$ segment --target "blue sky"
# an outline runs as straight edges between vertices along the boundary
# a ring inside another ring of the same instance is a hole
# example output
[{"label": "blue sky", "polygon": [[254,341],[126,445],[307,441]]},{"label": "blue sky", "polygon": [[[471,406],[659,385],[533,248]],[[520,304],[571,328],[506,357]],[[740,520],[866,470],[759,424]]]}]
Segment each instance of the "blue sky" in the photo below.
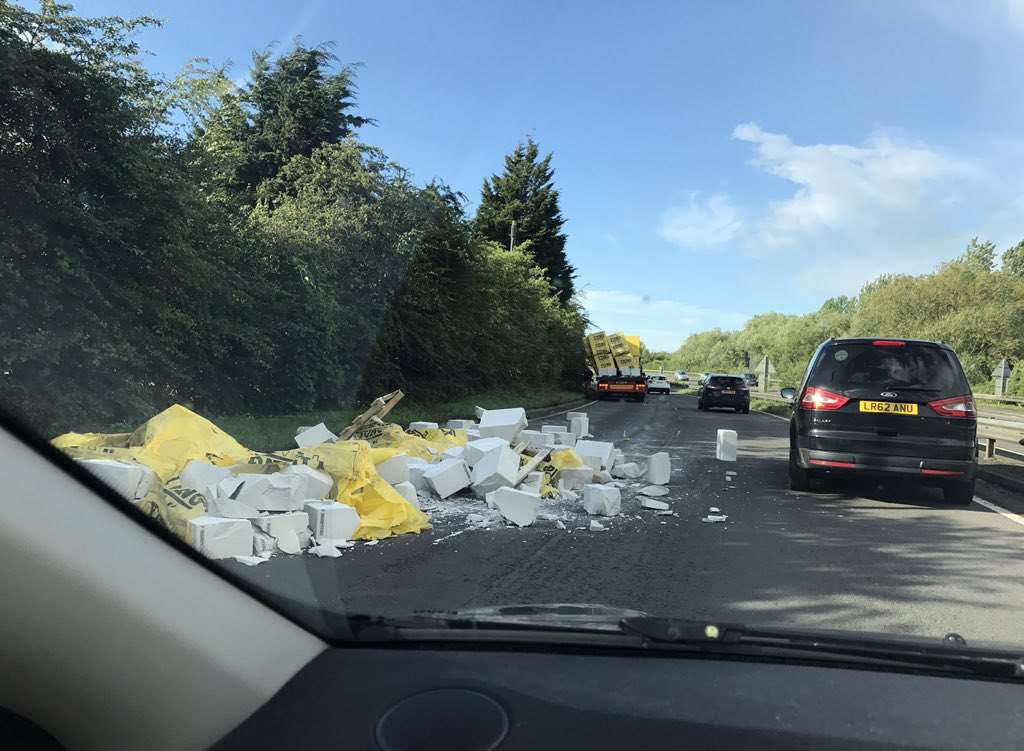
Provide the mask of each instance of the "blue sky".
[{"label": "blue sky", "polygon": [[750,315],[771,310],[798,313],[815,309],[829,295],[855,293],[864,282],[884,272],[923,273],[959,253],[970,236],[981,235],[1004,247],[1024,237],[1024,102],[1020,72],[1024,25],[1024,0],[906,0],[842,2],[493,2],[432,2],[92,0],[75,5],[82,14],[156,15],[166,20],[164,28],[142,34],[150,68],[171,75],[195,55],[234,63],[233,74],[244,78],[251,51],[275,41],[283,49],[297,34],[309,45],[332,39],[342,62],[361,62],[358,110],[379,122],[360,133],[424,182],[438,176],[477,202],[482,178],[500,169],[503,155],[529,133],[553,156],[570,252],[592,321],[600,328],[640,333],[651,348],[675,349],[689,333],[716,326],[736,329]]}]

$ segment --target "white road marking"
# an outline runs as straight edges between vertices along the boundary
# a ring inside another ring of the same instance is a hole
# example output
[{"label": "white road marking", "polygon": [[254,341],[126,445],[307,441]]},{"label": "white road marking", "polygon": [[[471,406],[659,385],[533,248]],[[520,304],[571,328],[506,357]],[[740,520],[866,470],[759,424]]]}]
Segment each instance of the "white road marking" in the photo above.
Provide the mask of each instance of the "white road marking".
[{"label": "white road marking", "polygon": [[973,501],[986,508],[997,513],[1018,524],[1024,526],[1024,517],[1008,510],[994,503],[974,495]]}]

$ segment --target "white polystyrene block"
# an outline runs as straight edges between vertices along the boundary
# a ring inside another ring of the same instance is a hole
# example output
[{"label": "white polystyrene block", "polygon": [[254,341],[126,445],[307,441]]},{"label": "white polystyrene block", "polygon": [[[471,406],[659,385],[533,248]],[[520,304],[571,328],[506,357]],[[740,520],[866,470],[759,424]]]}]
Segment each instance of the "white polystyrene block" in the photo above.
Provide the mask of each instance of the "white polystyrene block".
[{"label": "white polystyrene block", "polygon": [[392,485],[409,481],[409,457],[403,453],[389,458],[377,464],[376,469],[377,473],[387,482]]},{"label": "white polystyrene block", "polygon": [[737,449],[737,431],[728,429],[717,429],[716,459],[724,461],[736,461]]},{"label": "white polystyrene block", "polygon": [[587,440],[578,441],[574,447],[577,454],[581,457],[592,456],[600,458],[601,468],[610,468],[614,445],[609,442]]},{"label": "white polystyrene block", "polygon": [[252,524],[261,530],[275,537],[279,537],[285,530],[289,530],[297,534],[309,526],[309,515],[305,510],[262,516],[252,519]]},{"label": "white polystyrene block", "polygon": [[562,488],[570,490],[577,490],[594,481],[594,470],[590,465],[580,468],[565,468],[559,471],[559,478],[562,482]]},{"label": "white polystyrene block", "polygon": [[513,486],[517,479],[520,466],[519,454],[507,447],[502,447],[486,454],[474,464],[471,475],[471,481],[474,494],[481,498],[485,498],[488,493],[502,487]]},{"label": "white polystyrene block", "polygon": [[535,494],[518,490],[508,487],[502,487],[487,494],[488,505],[495,507],[503,517],[518,526],[530,526],[536,519],[540,498]]},{"label": "white polystyrene block", "polygon": [[394,489],[406,500],[414,506],[419,508],[419,505],[416,488],[411,482],[404,482],[394,485]]},{"label": "white polystyrene block", "polygon": [[287,476],[295,475],[304,478],[296,490],[296,496],[302,500],[306,500],[329,497],[334,484],[333,478],[327,473],[302,464],[295,464],[288,466],[281,470],[281,474]]},{"label": "white polystyrene block", "polygon": [[511,444],[515,443],[518,433],[528,425],[524,408],[513,408],[493,410],[485,410],[480,418],[478,428],[482,437],[498,437],[503,438]]},{"label": "white polystyrene block", "polygon": [[409,430],[429,430],[438,429],[439,426],[437,422],[427,421],[414,421],[409,424]]},{"label": "white polystyrene block", "polygon": [[477,426],[475,420],[459,419],[451,419],[447,421],[446,426],[451,429],[461,429],[466,430],[473,429]]},{"label": "white polystyrene block", "polygon": [[241,555],[248,556],[253,554],[253,527],[247,519],[229,519],[210,516],[200,516],[189,521],[192,547],[212,559],[221,559]]},{"label": "white polystyrene block", "polygon": [[465,446],[462,458],[471,468],[487,453],[509,447],[509,443],[506,439],[498,437],[492,437],[488,438],[483,438],[468,442]]},{"label": "white polystyrene block", "polygon": [[302,448],[315,445],[337,441],[338,437],[329,430],[323,422],[317,425],[307,429],[297,434],[294,439],[298,447]]},{"label": "white polystyrene block", "polygon": [[616,463],[612,468],[611,473],[613,477],[622,478],[634,478],[638,477],[643,473],[643,469],[635,462],[625,462],[623,463]]},{"label": "white polystyrene block", "polygon": [[539,495],[543,485],[544,473],[540,471],[535,471],[529,473],[522,483],[519,485],[518,489],[527,492],[535,493]]},{"label": "white polystyrene block", "polygon": [[615,516],[621,512],[621,495],[618,488],[597,484],[589,484],[584,486],[584,496],[582,504],[587,513],[593,515]]},{"label": "white polystyrene block", "polygon": [[214,485],[226,478],[231,476],[232,472],[228,469],[223,467],[218,467],[202,460],[191,460],[185,466],[181,473],[179,480],[182,487],[188,488],[203,493],[209,485]]},{"label": "white polystyrene block", "polygon": [[666,452],[659,452],[650,456],[648,462],[646,476],[647,481],[653,484],[662,485],[669,484],[671,477],[671,464],[670,455]]},{"label": "white polystyrene block", "polygon": [[644,498],[640,501],[643,508],[655,510],[666,510],[670,507],[668,503],[650,498]]},{"label": "white polystyrene block", "polygon": [[350,540],[360,523],[360,518],[355,508],[343,503],[328,501],[308,501],[303,508],[309,517],[311,531],[318,541],[323,538]]},{"label": "white polystyrene block", "polygon": [[565,431],[566,429],[564,425],[546,424],[541,426],[541,432],[546,433],[560,433]]},{"label": "white polystyrene block", "polygon": [[431,465],[423,474],[423,478],[429,485],[433,492],[443,499],[469,486],[471,482],[469,468],[463,460],[457,459],[447,459],[439,463]]},{"label": "white polystyrene block", "polygon": [[522,430],[516,439],[520,442],[525,442],[528,447],[536,449],[543,448],[548,440],[548,434],[534,430]]},{"label": "white polystyrene block", "polygon": [[589,433],[589,421],[585,415],[581,417],[573,417],[568,420],[571,433],[572,432],[579,438]]},{"label": "white polystyrene block", "polygon": [[563,431],[553,434],[557,443],[564,446],[572,447],[576,444],[577,437],[575,433],[568,431]]}]

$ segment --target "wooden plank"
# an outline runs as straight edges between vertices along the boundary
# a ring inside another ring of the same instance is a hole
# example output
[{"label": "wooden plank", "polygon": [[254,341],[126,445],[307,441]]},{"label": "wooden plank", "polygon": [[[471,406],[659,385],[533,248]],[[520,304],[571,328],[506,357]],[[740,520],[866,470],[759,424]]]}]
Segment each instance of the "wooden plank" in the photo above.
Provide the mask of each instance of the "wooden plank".
[{"label": "wooden plank", "polygon": [[374,400],[366,411],[355,418],[339,435],[339,440],[346,440],[350,438],[369,423],[375,424],[382,422],[382,418],[390,412],[405,395],[400,389]]},{"label": "wooden plank", "polygon": [[543,449],[530,460],[520,471],[514,484],[517,485],[523,481],[529,473],[533,471],[547,458],[550,453],[551,449]]}]

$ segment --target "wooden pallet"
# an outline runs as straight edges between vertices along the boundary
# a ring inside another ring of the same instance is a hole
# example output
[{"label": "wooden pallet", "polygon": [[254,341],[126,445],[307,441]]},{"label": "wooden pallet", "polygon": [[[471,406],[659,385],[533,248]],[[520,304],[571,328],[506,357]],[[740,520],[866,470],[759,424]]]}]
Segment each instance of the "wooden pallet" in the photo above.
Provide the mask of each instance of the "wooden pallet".
[{"label": "wooden pallet", "polygon": [[356,417],[351,424],[339,433],[339,440],[347,440],[369,425],[376,425],[383,424],[383,419],[398,403],[404,397],[404,393],[399,389],[376,399],[372,402],[368,410]]}]

